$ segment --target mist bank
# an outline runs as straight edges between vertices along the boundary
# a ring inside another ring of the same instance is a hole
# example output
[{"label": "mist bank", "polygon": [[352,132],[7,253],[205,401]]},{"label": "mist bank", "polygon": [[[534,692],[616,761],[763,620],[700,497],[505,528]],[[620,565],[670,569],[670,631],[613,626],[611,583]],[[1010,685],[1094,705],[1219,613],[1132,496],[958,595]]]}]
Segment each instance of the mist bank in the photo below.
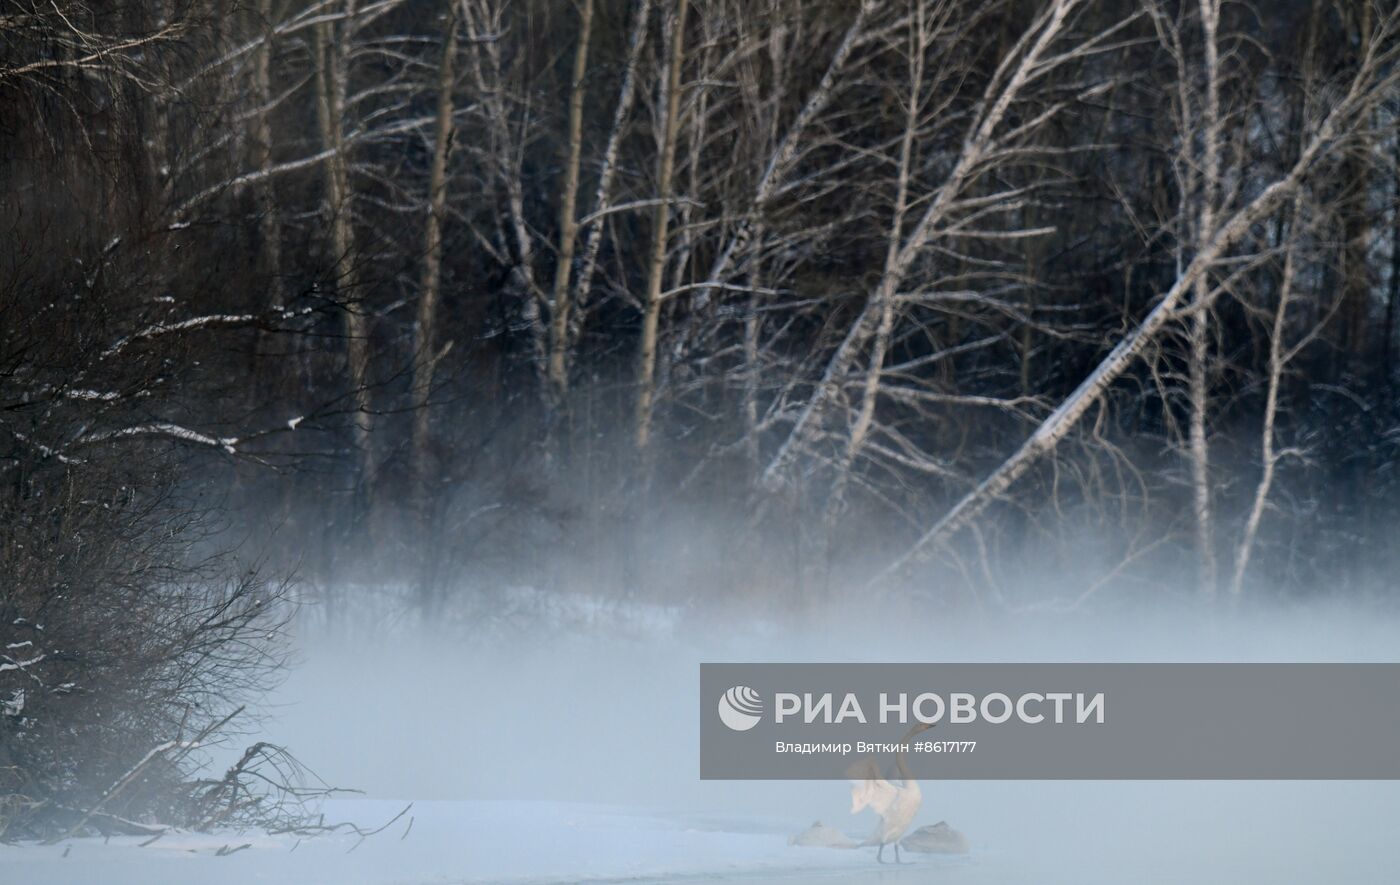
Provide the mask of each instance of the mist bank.
[{"label": "mist bank", "polygon": [[[995,615],[860,611],[859,605],[838,606],[795,627],[753,617],[680,616],[669,626],[638,631],[630,620],[580,633],[573,625],[553,629],[543,617],[521,626],[444,634],[406,620],[397,628],[378,618],[372,626],[305,627],[298,640],[302,662],[267,706],[266,731],[295,747],[322,777],[381,797],[551,799],[731,808],[733,798],[818,789],[813,786],[698,782],[696,695],[701,661],[882,662],[1154,662],[1393,661],[1400,646],[1400,612],[1335,603],[1203,614],[1191,608],[1144,610],[1123,613]],[[839,801],[840,783],[825,787]],[[770,810],[792,809],[781,801]]]},{"label": "mist bank", "polygon": [[[587,634],[537,618],[529,629],[435,632],[415,624],[305,627],[298,640],[303,661],[266,710],[265,729],[293,747],[325,778],[381,798],[499,802],[530,819],[532,803],[568,802],[655,815],[660,822],[627,838],[641,857],[674,826],[684,831],[739,830],[779,843],[817,820],[861,838],[873,821],[849,815],[849,787],[844,781],[699,781],[696,694],[700,661],[1389,661],[1400,647],[1400,616],[1390,610],[1332,603],[1212,613],[1188,606],[1093,614],[947,615],[837,605],[797,626],[754,617],[683,616],[670,628],[639,631],[596,624]],[[918,825],[945,820],[969,836],[974,851],[958,882],[1117,882],[1157,877],[1167,881],[1378,881],[1389,867],[1390,823],[1400,815],[1400,784],[1390,782],[1071,781],[926,781]]]}]

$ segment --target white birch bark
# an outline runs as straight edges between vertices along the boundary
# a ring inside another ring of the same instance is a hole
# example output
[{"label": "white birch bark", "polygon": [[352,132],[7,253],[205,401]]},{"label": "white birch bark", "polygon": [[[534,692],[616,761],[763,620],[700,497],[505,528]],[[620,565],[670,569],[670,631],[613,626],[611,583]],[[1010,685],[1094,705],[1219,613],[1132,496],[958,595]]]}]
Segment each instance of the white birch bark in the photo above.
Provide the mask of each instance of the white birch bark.
[{"label": "white birch bark", "polygon": [[656,390],[655,381],[659,317],[668,243],[672,186],[678,129],[682,63],[685,51],[685,27],[689,0],[679,0],[673,21],[665,84],[665,95],[657,186],[658,203],[655,208],[646,287],[643,300],[644,309],[637,386],[634,443],[638,453],[646,453],[649,445]]},{"label": "white birch bark", "polygon": [[460,8],[473,45],[471,73],[486,113],[490,160],[494,173],[505,193],[505,222],[516,247],[514,274],[523,294],[521,314],[530,337],[532,360],[540,385],[541,396],[548,398],[548,330],[542,318],[542,310],[546,295],[537,280],[535,272],[534,236],[526,219],[523,174],[524,128],[514,126],[507,106],[508,82],[499,36],[505,30],[503,5],[491,0],[461,0]]},{"label": "white birch bark", "polygon": [[612,205],[614,177],[616,173],[621,142],[631,115],[636,93],[636,72],[641,53],[645,45],[652,0],[638,0],[628,40],[628,50],[614,115],[603,157],[590,220],[582,225],[588,231],[572,300],[576,307],[581,307],[587,299],[595,272],[604,230],[605,218]]},{"label": "white birch bark", "polygon": [[572,75],[568,119],[568,153],[562,190],[558,255],[551,302],[551,316],[548,371],[552,406],[556,412],[563,407],[569,388],[569,367],[571,294],[570,281],[578,231],[577,202],[583,141],[582,128],[589,39],[593,20],[594,0],[584,0],[580,12],[579,33]]},{"label": "white birch bark", "polygon": [[449,0],[437,81],[436,121],[428,189],[428,204],[424,232],[424,258],[415,326],[415,342],[411,401],[414,411],[411,450],[414,491],[420,511],[425,511],[428,497],[427,477],[431,468],[429,454],[431,415],[428,406],[437,359],[436,326],[440,295],[443,245],[443,228],[446,216],[448,188],[447,164],[454,135],[454,92],[458,21],[454,9],[455,3]]},{"label": "white birch bark", "polygon": [[[981,114],[975,118],[956,163],[936,192],[925,202],[929,204],[888,263],[875,292],[870,297],[827,364],[820,381],[802,409],[791,430],[763,472],[760,483],[771,490],[781,486],[785,472],[817,428],[818,421],[879,324],[883,306],[893,300],[913,261],[920,255],[938,225],[948,217],[972,179],[985,170],[979,169],[1000,145],[997,135],[1008,109],[1034,77],[1038,78],[1076,53],[1045,56],[1053,42],[1061,36],[1068,18],[1082,0],[1056,0],[1034,21],[1002,63],[984,95]],[[1013,132],[1024,132],[1029,124],[1024,124]]]},{"label": "white birch bark", "polygon": [[[895,194],[882,276],[889,277],[897,273],[909,196],[912,158],[919,127],[924,85],[924,72],[930,41],[925,28],[925,4],[919,3],[915,12],[916,19],[909,37],[908,59],[909,77],[904,129],[901,137],[895,185]],[[836,468],[836,475],[826,508],[825,521],[830,528],[844,506],[844,494],[850,478],[850,471],[865,442],[871,426],[878,397],[880,380],[895,319],[895,301],[887,286],[881,284],[882,301],[878,306],[879,319],[860,392],[860,401],[847,435],[847,441]]]},{"label": "white birch bark", "polygon": [[1400,77],[1373,55],[1301,149],[1298,158],[1288,171],[1231,214],[1218,227],[1212,240],[1201,250],[1138,326],[1123,338],[1072,393],[1039,426],[1019,448],[957,502],[906,551],[872,579],[872,584],[889,580],[928,555],[933,545],[969,523],[1063,439],[1113,382],[1120,377],[1167,322],[1172,319],[1201,276],[1254,225],[1263,221],[1293,194],[1319,159],[1336,151],[1350,121],[1384,96]]},{"label": "white birch bark", "polygon": [[1290,353],[1284,342],[1288,311],[1293,294],[1296,271],[1295,259],[1298,227],[1301,223],[1301,201],[1295,199],[1289,241],[1286,248],[1278,301],[1270,332],[1268,368],[1265,406],[1260,433],[1261,472],[1241,536],[1236,547],[1230,585],[1230,596],[1240,597],[1257,534],[1271,489],[1280,455],[1276,451],[1276,423],[1281,382]]},{"label": "white birch bark", "polygon": [[375,459],[371,441],[372,417],[368,381],[368,329],[358,264],[360,259],[355,238],[353,200],[349,179],[349,159],[345,141],[345,101],[348,87],[349,61],[357,0],[346,0],[342,6],[343,18],[338,27],[332,22],[321,22],[316,29],[317,77],[319,89],[317,108],[322,140],[330,155],[324,165],[326,198],[328,203],[331,257],[336,269],[335,283],[338,296],[341,300],[348,375],[354,407],[354,442],[358,453],[359,483],[362,489],[368,489],[374,481]]},{"label": "white birch bark", "polygon": [[751,200],[750,217],[745,219],[718,252],[708,273],[706,285],[698,289],[697,308],[703,308],[713,289],[725,281],[736,260],[750,243],[755,221],[776,191],[782,186],[808,130],[827,108],[853,51],[864,36],[870,15],[879,7],[870,0],[862,0],[855,18],[843,36],[819,81],[808,96],[801,109],[772,152],[756,185]]},{"label": "white birch bark", "polygon": [[270,116],[273,99],[271,88],[271,67],[274,44],[272,38],[272,0],[258,0],[257,11],[259,25],[265,29],[266,36],[254,56],[253,77],[256,108],[251,124],[256,166],[264,177],[256,192],[260,211],[259,228],[264,266],[268,277],[268,303],[272,309],[279,310],[283,307],[281,237],[278,203],[270,172],[273,165],[273,135]]},{"label": "white birch bark", "polygon": [[[1209,393],[1210,327],[1210,275],[1208,269],[1198,275],[1192,294],[1193,313],[1190,319],[1188,378],[1190,412],[1189,427],[1189,448],[1196,550],[1198,559],[1198,589],[1213,597],[1217,587],[1217,574],[1207,418]],[[1220,8],[1219,0],[1199,0],[1203,39],[1205,89],[1201,126],[1202,147],[1200,208],[1196,224],[1198,252],[1207,247],[1214,235],[1220,166],[1220,62],[1217,43]],[[1183,139],[1189,139],[1189,133],[1183,133]]]}]

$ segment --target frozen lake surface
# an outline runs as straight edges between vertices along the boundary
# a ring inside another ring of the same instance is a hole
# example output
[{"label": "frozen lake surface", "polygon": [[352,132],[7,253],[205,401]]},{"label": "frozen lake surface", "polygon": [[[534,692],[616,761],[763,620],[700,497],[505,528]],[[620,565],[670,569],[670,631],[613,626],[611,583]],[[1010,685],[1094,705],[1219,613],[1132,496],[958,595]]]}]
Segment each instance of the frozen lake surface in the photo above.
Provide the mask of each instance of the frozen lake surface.
[{"label": "frozen lake surface", "polygon": [[[1400,811],[1394,788],[1384,813],[1363,816],[1351,801],[1376,792],[1376,785],[1295,785],[1291,791],[1272,785],[1230,785],[1189,785],[1206,800],[1197,819],[1174,826],[1151,807],[1153,789],[1138,785],[1096,785],[1087,791],[1149,800],[1146,806],[1123,805],[1118,827],[1105,833],[1093,808],[1064,803],[1062,815],[1047,815],[1042,833],[1016,844],[1004,834],[989,840],[972,833],[973,853],[965,857],[905,855],[914,862],[900,867],[876,864],[873,849],[843,850],[789,846],[787,836],[805,825],[773,818],[674,813],[575,803],[520,801],[419,802],[389,829],[363,842],[349,835],[308,839],[227,834],[213,836],[172,834],[142,848],[140,838],[76,839],[52,847],[0,846],[2,881],[30,885],[392,885],[595,883],[812,883],[988,885],[1070,883],[1376,883],[1396,881],[1400,868],[1392,832]],[[329,802],[328,816],[371,824],[389,819],[404,806],[384,799]],[[1271,813],[1245,820],[1234,816],[1262,799],[1286,800],[1289,793],[1329,796],[1343,803],[1322,808],[1276,806]],[[1066,800],[1076,790],[1071,784],[1052,784],[1050,792]],[[855,834],[864,830],[847,819],[838,823]],[[1010,816],[1012,826],[1029,822],[1023,813]],[[219,851],[250,846],[220,857]]]},{"label": "frozen lake surface", "polygon": [[1119,619],[967,623],[909,619],[867,630],[848,621],[801,631],[661,635],[651,626],[633,639],[560,631],[521,641],[486,643],[396,634],[382,625],[352,640],[306,642],[303,662],[266,706],[260,733],[240,736],[229,752],[258,737],[285,744],[330,784],[365,790],[367,797],[328,802],[327,818],[378,827],[416,799],[407,815],[361,845],[350,835],[307,839],[245,835],[168,835],[143,848],[141,838],[76,839],[54,847],[0,846],[0,885],[443,885],[684,882],[1002,885],[1236,885],[1257,882],[1320,885],[1400,882],[1400,782],[926,781],[915,828],[945,820],[968,837],[969,857],[917,857],[906,867],[877,866],[873,851],[791,847],[787,839],[818,820],[860,839],[875,826],[869,812],[852,818],[846,782],[699,781],[696,715],[698,663],[705,660],[1392,660],[1400,646],[1400,624],[1393,615],[1316,611],[1244,620]]},{"label": "frozen lake surface", "polygon": [[[520,801],[419,802],[388,829],[365,840],[341,835],[308,839],[231,834],[210,835],[170,834],[142,848],[143,837],[73,839],[53,847],[0,846],[0,866],[6,882],[135,885],[165,883],[285,883],[291,885],[412,885],[420,883],[520,883],[694,881],[744,881],[777,877],[787,882],[880,873],[873,850],[833,850],[788,846],[786,828],[779,821],[651,812],[588,804]],[[404,805],[386,800],[339,800],[327,803],[328,820],[351,818],[362,824],[376,824],[397,815]],[[965,858],[921,858],[918,866],[923,872],[968,864]],[[914,865],[884,875],[916,872]]]}]

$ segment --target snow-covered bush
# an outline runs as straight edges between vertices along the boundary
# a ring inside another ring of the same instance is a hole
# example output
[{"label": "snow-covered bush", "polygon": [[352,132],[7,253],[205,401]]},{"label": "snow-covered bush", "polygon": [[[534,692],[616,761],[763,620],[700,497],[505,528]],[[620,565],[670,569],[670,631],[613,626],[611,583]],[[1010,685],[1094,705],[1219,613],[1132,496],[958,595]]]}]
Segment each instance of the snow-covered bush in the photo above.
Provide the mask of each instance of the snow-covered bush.
[{"label": "snow-covered bush", "polygon": [[[178,71],[159,66],[172,58],[152,50],[197,28],[184,6],[168,21],[143,23],[138,6],[105,18],[78,3],[12,4],[0,12],[0,116],[8,120],[0,162],[0,440],[0,839],[49,838],[77,829],[130,832],[158,824],[198,824],[228,797],[198,779],[201,750],[238,727],[236,713],[275,681],[283,663],[284,587],[242,564],[220,532],[218,501],[202,496],[203,478],[230,468],[236,434],[214,416],[251,395],[236,377],[259,322],[267,330],[269,313],[249,314],[239,277],[218,264],[228,236],[187,231],[167,214],[166,192],[142,147],[152,122],[139,97],[166,89]],[[92,61],[70,69],[75,33],[87,39]]]}]

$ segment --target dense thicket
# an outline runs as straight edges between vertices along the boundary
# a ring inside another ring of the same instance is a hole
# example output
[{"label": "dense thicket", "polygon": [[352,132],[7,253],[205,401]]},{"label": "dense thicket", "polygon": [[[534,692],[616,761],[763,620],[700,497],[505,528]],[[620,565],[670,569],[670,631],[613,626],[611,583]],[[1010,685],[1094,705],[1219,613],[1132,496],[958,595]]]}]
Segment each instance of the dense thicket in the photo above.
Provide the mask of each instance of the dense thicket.
[{"label": "dense thicket", "polygon": [[[0,735],[53,726],[78,693],[141,712],[107,749],[111,762],[198,725],[179,714],[213,665],[175,643],[221,611],[255,625],[263,596],[214,554],[233,545],[301,573],[332,604],[371,585],[402,584],[426,611],[473,618],[510,584],[617,590],[638,598],[816,600],[837,587],[1010,608],[1188,589],[1205,597],[1359,591],[1393,566],[1400,200],[1400,14],[1389,0],[1226,5],[1214,0],[903,0],[817,3],[792,0],[177,0],[124,4],[3,0],[0,4],[0,216],[0,520],[4,521]],[[129,702],[97,685],[159,671],[175,681],[166,694]],[[133,654],[116,667],[101,654],[117,631]],[[1033,578],[1065,573],[1048,602]]]}]

